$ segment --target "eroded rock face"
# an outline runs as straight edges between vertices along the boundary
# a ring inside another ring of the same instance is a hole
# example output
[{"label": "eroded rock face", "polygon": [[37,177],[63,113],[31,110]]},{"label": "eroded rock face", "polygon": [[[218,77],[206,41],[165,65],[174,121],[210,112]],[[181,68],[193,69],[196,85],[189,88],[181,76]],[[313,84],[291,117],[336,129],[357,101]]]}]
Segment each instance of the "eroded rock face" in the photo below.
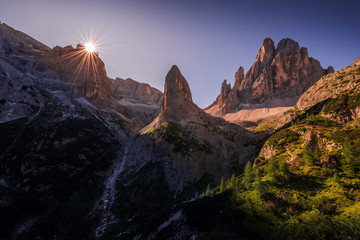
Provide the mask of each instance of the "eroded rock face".
[{"label": "eroded rock face", "polygon": [[162,92],[146,83],[140,83],[130,78],[126,79],[117,78],[113,81],[113,85],[112,92],[114,97],[119,100],[124,99],[129,99],[135,101],[133,102],[138,102],[151,105],[160,105],[161,101],[163,95]]},{"label": "eroded rock face", "polygon": [[26,34],[16,30],[4,23],[0,23],[0,54],[17,53],[24,55],[30,52],[34,55],[35,49],[39,55],[40,52],[45,52],[51,49],[50,48]]},{"label": "eroded rock face", "polygon": [[110,105],[112,81],[107,76],[104,64],[96,52],[88,53],[82,44],[78,44],[75,49],[71,46],[61,47],[55,47],[45,54],[45,55],[39,62],[40,65],[53,70],[61,77],[61,79],[69,83],[69,88],[75,96],[81,96],[90,99],[98,99],[106,105]]},{"label": "eroded rock face", "polygon": [[244,78],[243,67],[239,68],[235,75],[234,87],[230,90],[230,85],[222,86],[221,93],[213,104],[209,106],[206,110],[213,108],[221,108],[222,113],[227,113],[232,111],[241,109],[243,104],[261,104],[270,102],[274,99],[290,99],[297,98],[324,75],[333,72],[334,68],[323,69],[318,60],[308,57],[308,52],[306,48],[300,48],[298,43],[288,38],[280,40],[275,50],[274,42],[269,38],[265,38],[252,66]]},{"label": "eroded rock face", "polygon": [[170,70],[167,75],[165,80],[163,101],[161,107],[161,112],[159,116],[160,121],[172,121],[176,122],[184,120],[195,119],[197,112],[204,112],[192,102],[192,97],[191,92],[189,86],[187,82],[176,65],[174,65]]}]

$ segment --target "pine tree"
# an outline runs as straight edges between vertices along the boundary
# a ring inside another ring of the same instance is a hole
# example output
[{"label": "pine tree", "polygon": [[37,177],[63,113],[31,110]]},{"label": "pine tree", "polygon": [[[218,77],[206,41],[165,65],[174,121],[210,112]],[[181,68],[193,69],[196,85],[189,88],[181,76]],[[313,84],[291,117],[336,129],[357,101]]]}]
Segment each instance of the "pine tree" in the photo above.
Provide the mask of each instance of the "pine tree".
[{"label": "pine tree", "polygon": [[263,188],[261,180],[260,172],[258,168],[256,171],[255,178],[255,190],[256,194],[260,200],[261,196],[262,197]]},{"label": "pine tree", "polygon": [[279,168],[282,174],[287,178],[290,176],[290,172],[289,165],[286,160],[284,160],[280,162],[280,164]]},{"label": "pine tree", "polygon": [[315,122],[317,121],[317,119],[315,115],[314,114],[310,114],[309,119],[310,121]]},{"label": "pine tree", "polygon": [[274,157],[270,157],[270,158],[266,167],[266,169],[267,175],[271,177],[272,178],[274,178],[276,174],[277,168],[278,170],[278,166],[277,162],[276,162]]},{"label": "pine tree", "polygon": [[242,182],[243,184],[246,189],[250,189],[251,185],[251,173],[252,167],[250,162],[247,162],[246,167],[245,165],[244,176]]},{"label": "pine tree", "polygon": [[220,187],[220,193],[224,191],[226,189],[225,178],[223,177],[221,178]]},{"label": "pine tree", "polygon": [[234,174],[233,172],[230,182],[231,182],[231,186],[234,187],[236,187],[236,179]]},{"label": "pine tree", "polygon": [[306,165],[311,166],[315,164],[315,161],[316,159],[313,152],[312,151],[309,147],[305,147],[303,151],[303,158],[306,164]]},{"label": "pine tree", "polygon": [[209,184],[208,183],[207,188],[205,194],[205,196],[209,197],[211,194],[211,192]]},{"label": "pine tree", "polygon": [[317,145],[314,152],[314,154],[315,160],[319,160],[320,158],[320,149]]},{"label": "pine tree", "polygon": [[343,158],[341,162],[344,173],[349,177],[354,177],[356,176],[356,172],[358,172],[359,168],[360,157],[359,156],[356,150],[349,139],[347,137],[344,142],[342,150],[343,154]]},{"label": "pine tree", "polygon": [[335,173],[332,180],[333,180],[333,181],[338,187],[342,187],[342,184],[340,178],[339,178],[337,173]]},{"label": "pine tree", "polygon": [[329,125],[328,119],[326,117],[325,122],[325,126],[328,127]]}]

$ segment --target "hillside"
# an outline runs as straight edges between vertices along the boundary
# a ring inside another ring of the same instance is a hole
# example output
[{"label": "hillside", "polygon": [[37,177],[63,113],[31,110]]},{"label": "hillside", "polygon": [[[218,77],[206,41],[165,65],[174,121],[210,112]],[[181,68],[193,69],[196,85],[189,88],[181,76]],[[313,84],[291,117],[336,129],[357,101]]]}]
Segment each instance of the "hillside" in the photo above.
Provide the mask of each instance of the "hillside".
[{"label": "hillside", "polygon": [[[219,209],[227,209],[220,216],[217,231],[218,239],[226,239],[226,236],[240,237],[246,233],[251,233],[253,238],[266,239],[357,239],[360,235],[360,174],[360,122],[359,118],[360,96],[357,92],[358,84],[346,85],[348,76],[356,82],[360,80],[360,76],[341,70],[335,73],[332,83],[341,89],[348,90],[340,95],[328,95],[327,100],[309,108],[290,123],[269,137],[264,143],[259,155],[253,163],[248,163],[243,173],[228,180],[224,180],[213,190],[207,189],[202,198],[191,205],[205,204],[204,209],[215,205]],[[210,222],[195,225],[199,227],[199,236],[209,237],[215,235],[205,230],[210,226]],[[231,228],[223,229],[227,221],[232,221]],[[211,217],[209,210],[202,213],[204,218]],[[355,74],[352,65],[344,69]],[[190,213],[189,218],[193,217]]]},{"label": "hillside", "polygon": [[320,102],[329,98],[329,96],[337,96],[342,93],[347,93],[352,94],[360,91],[360,82],[359,78],[360,74],[360,57],[350,65],[336,72],[327,75],[323,77],[315,84],[308,89],[301,97],[298,101],[297,105],[299,109],[303,109],[307,107],[312,106]]}]

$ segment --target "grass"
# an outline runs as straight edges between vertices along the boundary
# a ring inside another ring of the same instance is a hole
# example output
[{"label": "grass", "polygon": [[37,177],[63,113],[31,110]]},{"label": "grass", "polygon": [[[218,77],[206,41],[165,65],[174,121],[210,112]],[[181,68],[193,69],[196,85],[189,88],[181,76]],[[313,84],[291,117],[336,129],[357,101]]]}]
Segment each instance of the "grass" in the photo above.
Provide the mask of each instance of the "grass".
[{"label": "grass", "polygon": [[256,129],[255,132],[260,132],[264,131],[276,129],[275,128],[273,125],[269,124],[261,124],[263,125],[259,125]]},{"label": "grass", "polygon": [[159,139],[164,140],[174,146],[174,151],[179,152],[185,155],[191,152],[201,151],[205,151],[209,153],[211,152],[211,146],[207,143],[202,143],[193,137],[190,132],[185,130],[179,125],[175,123],[169,122],[164,122],[160,127],[156,128],[151,128],[146,131],[146,134],[149,134]]}]

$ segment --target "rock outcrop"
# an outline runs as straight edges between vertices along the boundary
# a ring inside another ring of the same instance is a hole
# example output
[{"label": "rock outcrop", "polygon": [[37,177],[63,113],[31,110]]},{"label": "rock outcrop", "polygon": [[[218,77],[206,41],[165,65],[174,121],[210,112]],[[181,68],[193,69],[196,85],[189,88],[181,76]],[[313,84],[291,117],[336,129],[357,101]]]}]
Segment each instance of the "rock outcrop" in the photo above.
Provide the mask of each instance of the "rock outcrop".
[{"label": "rock outcrop", "polygon": [[163,100],[161,106],[161,111],[159,117],[160,122],[167,121],[180,122],[184,120],[195,120],[199,114],[204,114],[203,110],[202,110],[197,106],[193,103],[192,98],[191,92],[189,86],[187,82],[176,65],[174,65],[168,73],[165,80]]},{"label": "rock outcrop", "polygon": [[45,52],[50,50],[50,48],[44,44],[34,39],[28,35],[12,28],[4,23],[0,23],[0,55],[5,54],[10,54],[8,53],[16,54],[20,53],[21,55],[25,55],[31,52],[31,54]]},{"label": "rock outcrop", "polygon": [[61,79],[70,84],[67,86],[75,96],[79,96],[94,100],[99,100],[106,106],[110,105],[112,82],[107,76],[104,64],[96,52],[87,52],[83,44],[78,44],[76,48],[71,47],[73,46],[59,47],[60,46],[55,47],[46,53],[44,57],[39,60],[39,68],[44,67],[55,71],[59,75]]},{"label": "rock outcrop", "polygon": [[[273,39],[265,38],[254,62],[245,77],[241,66],[235,75],[234,88],[224,82],[222,86],[221,92],[214,103],[204,110],[212,114],[215,109],[221,110],[222,115],[233,111],[237,111],[248,105],[261,104],[271,106],[275,100],[280,107],[289,106],[293,105],[301,95],[306,90],[323,76],[334,71],[331,66],[327,69],[323,69],[318,61],[308,56],[308,52],[306,48],[300,48],[298,43],[288,38],[281,40],[275,49]],[[285,100],[282,102],[277,100]]]},{"label": "rock outcrop", "polygon": [[126,79],[117,78],[113,80],[112,96],[116,99],[120,100],[125,99],[135,103],[140,103],[152,105],[160,105],[161,101],[163,95],[162,92],[146,83],[140,83],[130,78]]},{"label": "rock outcrop", "polygon": [[331,74],[327,75],[323,77],[315,84],[308,89],[300,98],[297,103],[298,108],[301,110],[314,105],[325,100],[329,98],[336,98],[340,94],[347,91],[354,93],[360,92],[359,80],[360,74],[360,57],[350,65]]}]

